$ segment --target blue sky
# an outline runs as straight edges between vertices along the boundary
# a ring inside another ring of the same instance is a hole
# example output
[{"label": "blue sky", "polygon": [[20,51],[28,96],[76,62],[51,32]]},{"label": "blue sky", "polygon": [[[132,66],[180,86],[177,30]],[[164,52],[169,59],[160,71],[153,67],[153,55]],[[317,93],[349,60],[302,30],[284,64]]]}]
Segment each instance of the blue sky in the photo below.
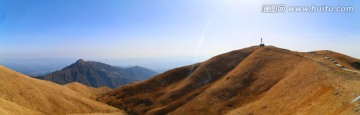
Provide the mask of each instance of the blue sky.
[{"label": "blue sky", "polygon": [[[310,0],[256,0],[252,1],[236,0],[119,0],[0,0],[0,60],[9,59],[62,58],[69,58],[74,59],[83,58],[89,60],[102,60],[106,59],[115,60],[120,59],[153,58],[185,58],[191,60],[201,60],[230,51],[259,44],[259,40],[262,36],[266,44],[297,51],[308,51],[328,49],[346,54],[360,59],[360,14],[358,10],[360,5],[360,0],[320,0],[316,1]],[[262,4],[310,5],[354,6],[355,12],[339,13],[320,13],[316,12],[310,13],[261,13]]]}]

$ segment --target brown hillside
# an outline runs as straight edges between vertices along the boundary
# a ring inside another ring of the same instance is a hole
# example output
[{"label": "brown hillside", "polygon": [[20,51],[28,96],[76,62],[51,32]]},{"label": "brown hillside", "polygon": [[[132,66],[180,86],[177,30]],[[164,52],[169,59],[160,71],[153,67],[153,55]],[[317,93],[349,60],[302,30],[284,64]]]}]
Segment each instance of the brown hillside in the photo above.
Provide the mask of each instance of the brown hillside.
[{"label": "brown hillside", "polygon": [[105,86],[99,87],[100,88],[95,88],[88,86],[82,84],[77,82],[71,82],[73,83],[65,84],[64,86],[73,90],[79,93],[83,95],[81,96],[87,97],[92,99],[96,99],[98,96],[102,95],[106,92],[108,92],[112,90],[112,89]]},{"label": "brown hillside", "polygon": [[42,114],[58,114],[81,113],[98,113],[121,112],[121,110],[111,107],[105,104],[86,97],[81,96],[81,94],[63,86],[53,83],[29,77],[11,70],[3,66],[0,66],[0,114],[12,114],[16,115],[21,114],[29,114],[33,115]]},{"label": "brown hillside", "polygon": [[351,101],[360,95],[360,87],[359,75],[341,69],[317,54],[294,52],[274,47],[252,47],[234,51],[220,55],[198,64],[177,68],[156,76],[148,80],[123,86],[115,89],[99,99],[116,107],[123,108],[127,111],[133,114],[220,114],[298,114],[336,114],[340,113],[347,114],[360,114],[356,99],[353,104]]},{"label": "brown hillside", "polygon": [[327,50],[323,50],[321,51],[315,51],[315,53],[323,55],[331,58],[335,60],[340,64],[344,66],[349,69],[358,70],[360,70],[360,60],[355,58],[353,58],[349,56],[339,53]]}]

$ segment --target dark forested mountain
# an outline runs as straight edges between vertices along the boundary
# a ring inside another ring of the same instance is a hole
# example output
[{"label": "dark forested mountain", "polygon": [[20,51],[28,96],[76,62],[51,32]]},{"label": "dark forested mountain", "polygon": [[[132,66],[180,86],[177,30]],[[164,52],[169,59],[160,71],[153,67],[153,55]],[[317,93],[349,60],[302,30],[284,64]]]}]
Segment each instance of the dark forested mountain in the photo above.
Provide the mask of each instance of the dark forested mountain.
[{"label": "dark forested mountain", "polygon": [[79,59],[79,60],[72,64],[62,69],[46,75],[44,76],[37,77],[37,78],[46,80],[54,82],[60,84],[66,84],[72,82],[79,82],[86,85],[94,87],[107,86],[111,88],[115,88],[115,87],[130,83],[134,81],[138,81],[146,79],[151,77],[157,74],[157,73],[151,70],[137,66],[129,68],[122,68],[109,65],[100,62],[90,61],[85,61],[81,59]]}]

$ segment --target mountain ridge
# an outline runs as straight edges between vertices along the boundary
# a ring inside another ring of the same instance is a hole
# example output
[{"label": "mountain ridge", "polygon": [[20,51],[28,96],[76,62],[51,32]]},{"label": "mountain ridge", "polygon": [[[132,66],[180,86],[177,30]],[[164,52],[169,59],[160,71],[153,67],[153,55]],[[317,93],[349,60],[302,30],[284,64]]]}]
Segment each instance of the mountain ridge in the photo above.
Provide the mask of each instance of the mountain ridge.
[{"label": "mountain ridge", "polygon": [[[171,70],[144,81],[126,85],[117,88],[107,93],[98,99],[113,106],[124,109],[131,114],[238,114],[264,114],[268,113],[291,114],[297,113],[304,114],[329,114],[333,113],[354,114],[358,114],[356,110],[360,107],[355,105],[351,101],[358,96],[352,94],[360,94],[360,88],[353,88],[360,85],[359,74],[344,71],[330,61],[320,56],[305,52],[295,52],[288,50],[269,46],[263,47],[251,47],[233,51],[216,56],[206,61],[196,64],[182,67]],[[331,108],[331,112],[327,110]],[[328,100],[335,100],[329,102]]]},{"label": "mountain ridge", "polygon": [[[61,69],[51,73],[44,76],[37,77],[37,78],[54,82],[60,84],[65,84],[73,82],[78,82],[89,86],[96,87],[106,86],[112,88],[114,88],[121,85],[127,84],[132,82],[146,79],[151,77],[157,74],[157,73],[151,70],[145,68],[141,68],[141,70],[135,68],[125,69],[120,68],[103,63],[99,62],[91,61],[84,61],[83,59],[79,59],[74,63]],[[133,71],[138,72],[138,71],[143,73],[141,74],[133,74],[135,73],[131,71],[131,69],[135,69]]]}]

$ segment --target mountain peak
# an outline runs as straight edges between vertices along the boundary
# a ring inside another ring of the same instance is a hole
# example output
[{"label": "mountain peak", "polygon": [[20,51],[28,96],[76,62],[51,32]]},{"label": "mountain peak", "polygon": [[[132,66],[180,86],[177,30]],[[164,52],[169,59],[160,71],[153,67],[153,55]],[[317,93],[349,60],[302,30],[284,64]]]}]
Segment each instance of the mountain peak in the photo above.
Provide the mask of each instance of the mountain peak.
[{"label": "mountain peak", "polygon": [[82,67],[86,65],[86,61],[82,60],[84,59],[80,59],[78,60],[74,63],[68,66],[67,66],[61,70],[63,70],[70,69],[76,67]]},{"label": "mountain peak", "polygon": [[78,64],[82,64],[87,63],[82,59],[77,60],[75,63]]},{"label": "mountain peak", "polygon": [[108,86],[106,87],[114,88],[118,86],[130,83],[134,81],[143,80],[151,77],[157,74],[157,73],[147,69],[140,69],[138,68],[129,70],[120,68],[103,63],[99,62],[91,61],[84,61],[83,59],[79,59],[74,63],[62,69],[62,70],[45,75],[42,79],[49,80],[47,81],[52,81],[59,84],[65,84],[73,82],[77,82],[93,87]]}]

